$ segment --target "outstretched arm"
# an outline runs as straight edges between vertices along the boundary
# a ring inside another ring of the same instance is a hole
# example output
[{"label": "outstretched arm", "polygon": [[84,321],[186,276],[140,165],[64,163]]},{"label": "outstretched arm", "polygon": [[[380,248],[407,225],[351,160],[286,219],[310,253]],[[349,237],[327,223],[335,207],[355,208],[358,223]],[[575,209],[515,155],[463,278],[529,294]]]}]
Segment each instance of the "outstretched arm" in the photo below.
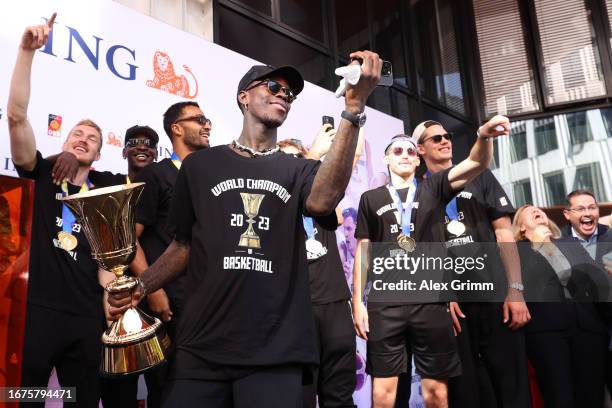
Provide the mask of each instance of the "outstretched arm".
[{"label": "outstretched arm", "polygon": [[448,176],[452,190],[460,190],[471,180],[477,176],[488,167],[493,156],[493,138],[503,135],[508,135],[510,131],[510,123],[507,117],[498,115],[489,120],[488,122],[480,127],[478,131],[479,135],[467,158],[451,169]]},{"label": "outstretched arm", "polygon": [[[312,215],[326,215],[332,212],[347,186],[351,175],[353,160],[357,143],[359,129],[346,119],[342,119],[333,144],[325,160],[321,165],[314,180],[310,194],[306,201],[306,208]],[[382,62],[378,55],[369,51],[351,53],[350,58],[358,58],[362,60],[362,71],[360,79],[356,85],[348,87],[345,96],[345,110],[355,114],[363,112],[367,99],[378,83],[382,66]]]},{"label": "outstretched arm", "polygon": [[31,69],[34,55],[36,50],[45,44],[55,21],[56,13],[54,13],[46,24],[27,27],[22,37],[11,81],[7,110],[12,158],[13,162],[27,170],[33,170],[36,164],[36,143],[32,128],[27,118],[27,111],[30,97]]},{"label": "outstretched arm", "polygon": [[136,306],[146,293],[151,293],[156,291],[180,275],[186,268],[189,260],[190,246],[189,242],[181,242],[173,240],[163,254],[140,276],[141,282],[132,292],[128,291],[110,294],[108,300],[110,305],[109,312],[112,319],[118,319],[122,313],[131,306]]}]

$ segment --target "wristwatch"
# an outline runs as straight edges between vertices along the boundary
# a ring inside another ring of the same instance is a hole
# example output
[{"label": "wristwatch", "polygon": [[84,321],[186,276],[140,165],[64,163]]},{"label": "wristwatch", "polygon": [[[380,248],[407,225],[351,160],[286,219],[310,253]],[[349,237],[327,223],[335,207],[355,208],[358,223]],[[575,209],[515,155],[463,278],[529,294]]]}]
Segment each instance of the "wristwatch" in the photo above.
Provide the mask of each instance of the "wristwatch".
[{"label": "wristwatch", "polygon": [[362,112],[358,114],[354,114],[348,111],[344,110],[341,114],[341,117],[347,120],[353,124],[355,126],[359,128],[363,127],[366,121],[366,116],[365,112]]},{"label": "wristwatch", "polygon": [[509,287],[510,288],[514,289],[520,292],[522,292],[524,291],[524,287],[522,283],[518,282],[514,282],[510,284]]}]

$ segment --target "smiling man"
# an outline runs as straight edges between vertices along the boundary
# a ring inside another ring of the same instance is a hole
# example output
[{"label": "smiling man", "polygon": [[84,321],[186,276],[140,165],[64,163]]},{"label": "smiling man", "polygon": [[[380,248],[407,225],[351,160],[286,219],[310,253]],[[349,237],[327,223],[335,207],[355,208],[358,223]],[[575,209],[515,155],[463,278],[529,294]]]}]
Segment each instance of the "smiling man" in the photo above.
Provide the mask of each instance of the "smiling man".
[{"label": "smiling man", "polygon": [[564,216],[569,223],[562,230],[563,237],[572,237],[581,243],[592,259],[596,261],[599,265],[603,265],[602,256],[612,249],[612,230],[605,226],[599,223],[600,214],[598,205],[594,194],[590,191],[581,189],[570,192],[566,198],[566,207],[563,211]]},{"label": "smiling man", "polygon": [[148,126],[135,125],[127,130],[125,135],[123,153],[122,151],[123,158],[127,160],[128,164],[128,182],[136,179],[137,176],[140,171],[154,162],[157,157],[157,145],[159,140],[159,136],[155,130]]},{"label": "smiling man", "polygon": [[101,353],[100,337],[104,329],[103,292],[101,284],[111,279],[113,275],[99,269],[91,254],[91,250],[75,215],[56,198],[103,185],[90,182],[90,166],[99,158],[102,145],[101,128],[89,119],[79,121],[70,131],[61,151],[73,153],[79,163],[76,175],[68,182],[54,183],[51,162],[43,158],[37,149],[35,135],[27,116],[30,95],[32,62],[37,49],[43,46],[47,40],[55,18],[55,13],[46,24],[26,28],[22,36],[11,81],[7,111],[12,159],[20,176],[35,180],[34,204],[23,353],[21,386],[46,387],[51,371],[55,366],[60,386],[77,388],[79,406],[97,407],[99,399],[99,386],[98,375]]},{"label": "smiling man", "polygon": [[[126,137],[126,148],[124,154],[131,168],[137,169],[141,166],[145,166],[132,180],[136,182],[145,182],[146,184],[136,210],[136,232],[139,242],[139,249],[136,257],[130,266],[131,272],[138,276],[150,265],[154,263],[172,242],[172,232],[169,211],[177,176],[183,160],[192,153],[209,147],[209,141],[212,124],[195,102],[180,102],[170,106],[164,114],[163,125],[173,147],[173,153],[171,157],[149,166],[145,164],[153,152],[140,143],[137,148],[128,147],[128,142],[138,135],[140,141],[146,141],[147,136],[151,137],[153,130],[147,127],[134,127],[127,130]],[[184,277],[167,283],[163,288],[149,294],[144,309],[160,318],[165,324],[170,338],[174,340],[177,318],[182,308]],[[148,391],[147,398],[147,407],[160,407],[160,399],[167,372],[167,366],[162,366],[144,373]]]},{"label": "smiling man", "polygon": [[283,408],[300,406],[302,401],[302,380],[304,369],[318,363],[314,340],[314,333],[302,215],[325,216],[333,213],[349,181],[360,126],[365,123],[365,104],[379,80],[382,62],[376,54],[364,50],[350,55],[362,60],[362,74],[358,83],[348,87],[345,98],[345,109],[331,148],[323,163],[313,160],[296,160],[293,156],[280,152],[277,143],[277,131],[287,118],[296,97],[304,87],[303,76],[293,67],[253,66],[242,78],[233,94],[243,115],[242,131],[233,143],[195,152],[184,161],[174,186],[170,217],[176,225],[174,240],[156,262],[141,275],[140,283],[132,294],[122,293],[109,297],[112,314],[116,316],[149,291],[155,291],[185,272],[185,299],[174,342],[176,351],[164,393],[164,407],[206,406],[212,408]]}]

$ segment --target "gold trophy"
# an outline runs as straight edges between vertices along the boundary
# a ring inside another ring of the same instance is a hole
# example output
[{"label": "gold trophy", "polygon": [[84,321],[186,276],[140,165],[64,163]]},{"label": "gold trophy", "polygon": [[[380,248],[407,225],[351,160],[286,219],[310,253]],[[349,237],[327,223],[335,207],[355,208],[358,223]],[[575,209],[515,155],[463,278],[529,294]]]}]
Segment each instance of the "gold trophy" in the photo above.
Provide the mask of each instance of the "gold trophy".
[{"label": "gold trophy", "polygon": [[262,194],[240,193],[248,220],[246,221],[249,225],[246,231],[240,236],[239,245],[240,246],[252,248],[260,248],[260,238],[255,232],[253,225],[255,222],[254,218],[258,215],[259,209],[262,201],[265,196]]},{"label": "gold trophy", "polygon": [[[116,278],[104,288],[111,294],[131,290],[137,285],[137,279],[123,275],[136,254],[135,235],[135,208],[145,183],[134,183],[97,189],[68,196],[61,199],[73,212],[81,225],[92,250],[92,256],[103,269],[113,272]],[[160,320],[150,316],[132,306],[102,334],[103,349],[102,364],[101,370],[103,375],[111,377],[142,372],[165,361],[165,353],[171,343]]]}]

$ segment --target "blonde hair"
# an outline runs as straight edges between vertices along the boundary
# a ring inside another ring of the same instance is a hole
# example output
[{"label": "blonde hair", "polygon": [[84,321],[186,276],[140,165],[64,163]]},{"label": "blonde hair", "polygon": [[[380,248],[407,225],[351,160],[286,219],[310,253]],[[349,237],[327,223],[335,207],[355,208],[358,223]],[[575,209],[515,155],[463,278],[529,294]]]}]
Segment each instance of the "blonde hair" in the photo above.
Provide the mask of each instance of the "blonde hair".
[{"label": "blonde hair", "polygon": [[88,126],[94,128],[98,133],[100,137],[100,143],[99,150],[100,152],[103,144],[102,133],[102,131],[99,125],[92,120],[90,119],[83,119],[76,123],[74,127],[81,126]]},{"label": "blonde hair", "polygon": [[[521,223],[521,218],[525,210],[530,207],[536,207],[530,204],[526,204],[517,209],[512,222],[512,228],[514,237],[516,241],[524,240],[527,239],[524,234],[520,229]],[[548,220],[548,226],[552,234],[552,239],[557,239],[561,237],[561,232],[559,228],[554,221],[550,220],[547,216]]]}]

